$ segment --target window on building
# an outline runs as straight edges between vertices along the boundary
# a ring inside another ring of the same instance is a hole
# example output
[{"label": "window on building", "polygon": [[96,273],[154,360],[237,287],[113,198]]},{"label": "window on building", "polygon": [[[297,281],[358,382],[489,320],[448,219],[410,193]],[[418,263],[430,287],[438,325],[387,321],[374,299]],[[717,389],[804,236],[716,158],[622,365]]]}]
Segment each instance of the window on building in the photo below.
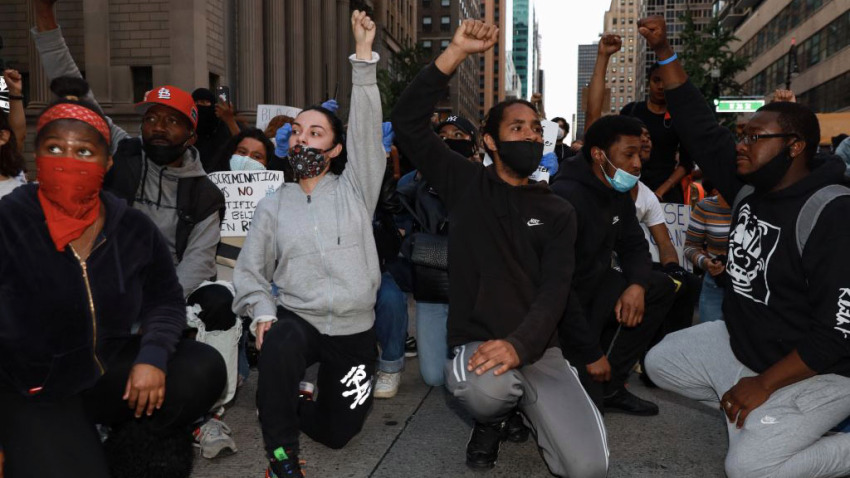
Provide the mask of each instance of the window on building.
[{"label": "window on building", "polygon": [[134,102],[141,102],[144,98],[145,93],[153,88],[152,73],[152,66],[133,66],[131,69],[131,73],[133,88]]},{"label": "window on building", "polygon": [[428,50],[430,50],[432,47],[432,41],[430,40],[424,40],[422,43],[422,47]]},{"label": "window on building", "polygon": [[423,9],[429,9],[431,6],[431,0],[422,0],[422,5]]},{"label": "window on building", "polygon": [[422,30],[426,32],[430,32],[432,29],[432,18],[429,16],[425,16],[427,17],[423,17],[422,24]]},{"label": "window on building", "polygon": [[441,40],[440,47],[441,45],[441,50],[445,50],[449,45],[450,44],[450,40]]},{"label": "window on building", "polygon": [[441,6],[444,7],[449,7],[450,5],[450,0],[441,0]]},{"label": "window on building", "polygon": [[443,31],[448,31],[450,30],[450,26],[451,20],[449,16],[442,16],[441,19],[441,25],[440,30]]}]

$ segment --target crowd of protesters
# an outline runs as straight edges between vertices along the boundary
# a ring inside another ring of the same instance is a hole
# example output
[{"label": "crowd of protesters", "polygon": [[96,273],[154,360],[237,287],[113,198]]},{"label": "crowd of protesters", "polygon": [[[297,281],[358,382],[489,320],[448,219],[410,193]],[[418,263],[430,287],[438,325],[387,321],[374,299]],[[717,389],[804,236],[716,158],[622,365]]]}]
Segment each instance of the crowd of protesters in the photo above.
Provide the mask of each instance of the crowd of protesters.
[{"label": "crowd of protesters", "polygon": [[[824,477],[850,475],[850,434],[844,433],[850,408],[850,257],[840,244],[850,236],[844,212],[850,205],[845,173],[850,164],[850,139],[838,138],[831,154],[820,152],[817,116],[786,91],[749,118],[737,139],[717,121],[670,46],[662,17],[641,20],[638,30],[659,59],[649,70],[647,99],[624,106],[619,115],[601,116],[608,59],[623,47],[618,35],[603,34],[589,91],[583,140],[568,144],[569,123],[558,116],[555,150],[544,155],[542,101],[508,100],[493,106],[480,124],[454,114],[434,121],[433,113],[455,71],[470,56],[492,48],[500,36],[498,27],[464,19],[447,48],[409,84],[385,123],[377,81],[376,25],[365,12],[353,11],[352,91],[347,122],[339,117],[336,98],[272,120],[264,131],[240,123],[230,102],[207,89],[157,85],[136,106],[140,136],[132,136],[105,115],[70,54],[50,0],[36,1],[32,38],[55,97],[34,123],[35,181],[26,183],[24,154],[26,127],[20,73],[5,70],[11,108],[0,116],[0,386],[0,478],[39,476],[189,477],[196,447],[207,460],[238,451],[224,412],[253,369],[257,375],[256,405],[270,477],[301,476],[300,433],[330,448],[342,448],[361,431],[375,399],[390,399],[398,393],[405,357],[416,356],[423,382],[445,387],[475,421],[465,452],[468,467],[494,468],[502,442],[535,439],[549,471],[556,476],[605,477],[610,467],[605,413],[663,414],[656,404],[630,392],[625,383],[635,371],[648,386],[666,389],[723,410],[730,442],[725,467],[728,476]],[[234,245],[220,234],[228,203],[208,174],[243,174],[266,170],[282,171],[282,185],[257,204],[246,238]],[[685,204],[691,211],[683,255],[675,251],[661,203]],[[221,256],[230,256],[233,281],[219,280]],[[690,182],[701,174],[704,197],[692,198]],[[415,337],[408,337],[408,300],[415,319]],[[305,382],[306,369],[319,364],[316,383]]]}]

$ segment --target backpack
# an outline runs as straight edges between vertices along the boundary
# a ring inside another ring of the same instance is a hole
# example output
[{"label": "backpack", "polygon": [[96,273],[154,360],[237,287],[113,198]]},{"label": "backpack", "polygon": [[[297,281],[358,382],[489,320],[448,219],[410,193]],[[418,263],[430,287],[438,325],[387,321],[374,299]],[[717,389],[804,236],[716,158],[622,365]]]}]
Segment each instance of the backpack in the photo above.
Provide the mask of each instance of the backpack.
[{"label": "backpack", "polygon": [[[178,262],[182,260],[184,252],[188,245],[188,239],[194,227],[217,211],[222,221],[225,213],[225,202],[222,192],[206,175],[189,178],[180,178],[178,182],[176,214],[178,218],[175,241],[175,246]],[[129,206],[133,207],[140,184],[144,179],[143,169],[147,166],[142,154],[142,143],[140,138],[127,138],[120,142],[114,155],[115,161],[104,180],[104,189],[127,201]]]},{"label": "backpack", "polygon": [[[806,201],[798,213],[795,230],[798,253],[802,257],[805,246],[824,208],[831,202],[839,197],[850,196],[850,188],[841,184],[833,184],[820,189],[810,196]],[[733,215],[737,211],[742,201],[754,193],[755,189],[750,185],[745,185],[739,191],[734,200],[732,207]]]}]

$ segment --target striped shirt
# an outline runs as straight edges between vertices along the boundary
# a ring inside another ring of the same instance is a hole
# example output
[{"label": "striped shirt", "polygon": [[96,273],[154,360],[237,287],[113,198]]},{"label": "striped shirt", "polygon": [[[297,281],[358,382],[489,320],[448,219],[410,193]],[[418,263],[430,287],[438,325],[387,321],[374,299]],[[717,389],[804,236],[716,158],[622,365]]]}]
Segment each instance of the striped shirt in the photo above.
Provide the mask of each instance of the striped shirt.
[{"label": "striped shirt", "polygon": [[697,203],[691,214],[686,239],[684,253],[688,260],[698,266],[703,256],[714,258],[722,254],[726,255],[731,219],[731,208],[728,206],[722,207],[717,197],[708,197]]}]

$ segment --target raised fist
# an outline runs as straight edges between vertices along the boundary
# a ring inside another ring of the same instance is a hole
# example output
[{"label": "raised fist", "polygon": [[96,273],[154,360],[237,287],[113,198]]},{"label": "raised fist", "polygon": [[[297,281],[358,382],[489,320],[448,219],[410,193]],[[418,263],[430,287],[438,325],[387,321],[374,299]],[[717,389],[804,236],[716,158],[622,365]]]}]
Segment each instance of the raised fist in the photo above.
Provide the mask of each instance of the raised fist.
[{"label": "raised fist", "polygon": [[646,40],[648,47],[654,51],[669,47],[666,28],[666,23],[663,16],[657,15],[639,20],[638,31]]},{"label": "raised fist", "polygon": [[499,30],[497,26],[484,23],[478,20],[467,19],[463,21],[457,29],[451,42],[456,47],[467,55],[484,52],[493,47],[498,40],[499,36]]},{"label": "raised fist", "polygon": [[622,39],[619,35],[607,33],[600,38],[598,49],[598,54],[611,57],[610,56],[619,51],[622,47]]},{"label": "raised fist", "polygon": [[369,45],[370,49],[374,40],[377,28],[373,20],[363,11],[356,10],[352,12],[351,20],[352,28],[356,44],[360,44]]}]

